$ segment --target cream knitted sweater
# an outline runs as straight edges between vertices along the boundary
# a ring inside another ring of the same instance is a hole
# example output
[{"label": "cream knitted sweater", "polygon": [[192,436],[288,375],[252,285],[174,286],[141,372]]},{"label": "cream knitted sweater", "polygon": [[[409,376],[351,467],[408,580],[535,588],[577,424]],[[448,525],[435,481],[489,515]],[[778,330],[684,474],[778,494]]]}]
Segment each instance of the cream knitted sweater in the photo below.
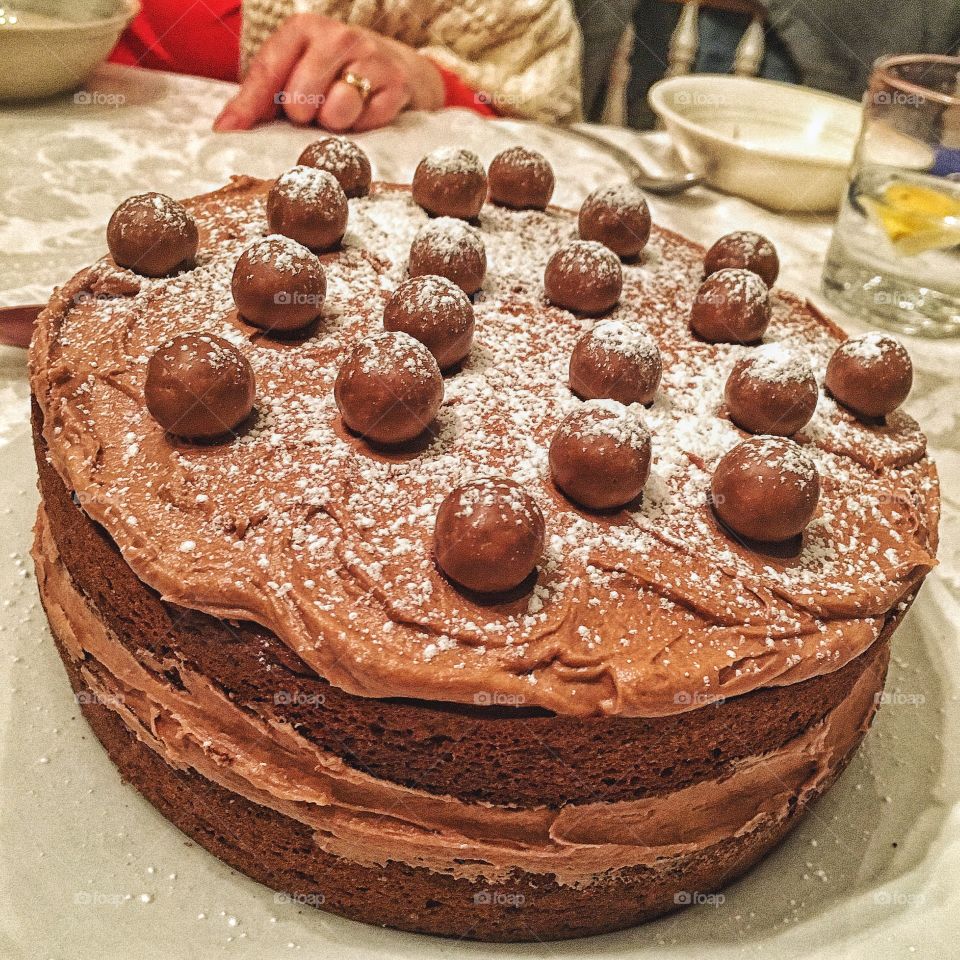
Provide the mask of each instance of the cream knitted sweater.
[{"label": "cream knitted sweater", "polygon": [[355,26],[368,28],[407,44],[440,65],[455,72],[474,89],[489,95],[491,104],[501,113],[548,122],[569,122],[581,119],[580,84],[581,39],[569,0],[244,0],[242,45],[244,65],[281,22],[293,13],[316,12]]}]

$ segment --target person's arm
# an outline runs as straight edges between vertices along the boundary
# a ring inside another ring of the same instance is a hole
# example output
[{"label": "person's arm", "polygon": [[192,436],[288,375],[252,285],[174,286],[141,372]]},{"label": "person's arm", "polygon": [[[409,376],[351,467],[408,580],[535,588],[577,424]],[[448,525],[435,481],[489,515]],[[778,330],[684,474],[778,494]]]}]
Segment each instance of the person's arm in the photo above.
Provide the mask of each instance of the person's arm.
[{"label": "person's arm", "polygon": [[[404,108],[435,110],[442,106],[465,106],[487,116],[502,113],[549,121],[580,119],[580,34],[567,0],[465,0],[422,0],[412,17],[409,0],[374,0],[360,5],[352,0],[310,0],[315,13],[293,15],[276,26],[275,4],[267,0],[245,0],[243,49],[250,64],[241,91],[217,119],[216,130],[244,129],[274,117],[281,110],[296,123],[316,122],[334,131],[363,130],[389,123]],[[351,73],[370,82],[370,96],[342,79]]]},{"label": "person's arm", "polygon": [[444,86],[444,106],[465,108],[486,117],[496,117],[498,113],[491,104],[489,95],[470,86],[454,71],[435,64],[441,76]]},{"label": "person's arm", "polygon": [[[480,91],[497,113],[548,122],[572,122],[582,119],[581,88],[582,39],[569,0],[528,0],[524,4],[512,0],[491,0],[478,8],[486,14],[483,19],[487,32],[472,24],[463,47],[451,39],[446,43],[434,43],[420,48],[419,52],[441,66],[451,70],[473,89]],[[448,12],[441,14],[438,35],[453,39],[457,32],[446,24],[463,18],[473,5],[453,3]],[[383,0],[387,5],[402,4],[406,0]]]},{"label": "person's arm", "polygon": [[181,0],[144,0],[141,11],[122,35],[110,57],[112,62],[234,81],[239,78],[241,20],[241,0],[207,0],[186,9]]},{"label": "person's arm", "polygon": [[[298,14],[287,19],[265,41],[251,61],[239,92],[226,106],[214,124],[217,131],[246,129],[275,117],[280,107],[293,122],[305,124],[314,121],[331,131],[365,130],[389,124],[404,108],[435,110],[444,105],[445,89],[444,76],[436,64],[404,44],[361,27],[349,26],[319,14]],[[350,73],[369,84],[367,95],[343,79]]]}]

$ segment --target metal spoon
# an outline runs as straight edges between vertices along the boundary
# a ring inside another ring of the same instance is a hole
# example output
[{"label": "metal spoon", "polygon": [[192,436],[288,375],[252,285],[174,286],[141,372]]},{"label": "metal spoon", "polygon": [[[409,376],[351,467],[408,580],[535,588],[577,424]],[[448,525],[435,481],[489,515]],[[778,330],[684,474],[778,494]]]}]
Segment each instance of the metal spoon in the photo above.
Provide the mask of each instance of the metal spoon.
[{"label": "metal spoon", "polygon": [[571,127],[563,127],[562,132],[592,145],[609,154],[623,166],[632,182],[645,191],[662,195],[670,195],[682,192],[704,182],[702,177],[688,170],[674,177],[664,177],[653,174],[644,169],[641,165],[630,153],[600,136],[587,131]]},{"label": "metal spoon", "polygon": [[23,348],[28,348],[32,335],[34,323],[39,313],[44,309],[44,305],[25,305],[20,306],[0,308],[0,345]]}]

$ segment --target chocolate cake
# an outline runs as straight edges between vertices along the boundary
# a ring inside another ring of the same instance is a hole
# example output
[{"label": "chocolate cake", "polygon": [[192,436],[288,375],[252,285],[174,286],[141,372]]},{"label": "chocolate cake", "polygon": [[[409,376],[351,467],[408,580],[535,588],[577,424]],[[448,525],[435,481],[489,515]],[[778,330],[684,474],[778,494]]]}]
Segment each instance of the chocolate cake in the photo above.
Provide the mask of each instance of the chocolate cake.
[{"label": "chocolate cake", "polygon": [[[622,928],[670,911],[733,880],[774,847],[841,772],[868,729],[884,681],[892,635],[936,559],[938,482],[919,426],[899,408],[875,419],[842,406],[844,367],[828,393],[822,382],[844,334],[803,300],[760,282],[769,312],[761,349],[744,331],[757,302],[707,301],[703,249],[657,225],[621,265],[622,289],[613,297],[603,247],[579,238],[576,212],[487,202],[467,229],[486,255],[469,315],[447,241],[473,209],[446,202],[433,220],[407,187],[378,183],[350,198],[343,241],[324,250],[341,227],[342,203],[323,204],[300,167],[283,181],[284,217],[266,215],[273,183],[239,176],[221,190],[186,201],[132,205],[165,222],[136,222],[123,241],[125,267],[107,256],[57,290],[39,321],[30,357],[41,495],[34,552],[41,595],[58,648],[88,721],[124,777],[180,829],[233,867],[278,890],[352,919],[414,931],[487,940],[563,939]],[[424,281],[385,333],[383,312],[407,276],[411,243],[426,235],[452,282]],[[763,361],[751,364],[765,424],[801,423],[791,438],[750,435],[749,393],[738,389],[736,423],[726,407],[725,384],[763,348]],[[169,224],[199,237],[196,252],[157,277],[149,236]],[[451,153],[429,168],[428,206],[465,178]],[[599,321],[587,388],[571,389],[571,355]],[[281,279],[299,282],[298,262],[310,267],[315,309],[291,310]],[[814,413],[792,410],[798,367],[819,385]],[[871,343],[845,348],[859,376],[881,376]],[[545,297],[544,268],[564,249],[563,296]],[[697,292],[712,309],[708,341],[690,328]],[[231,285],[240,256],[257,243],[256,274],[243,269],[237,309]],[[264,238],[289,224],[314,253]],[[432,351],[456,338],[456,359],[441,372]],[[616,190],[605,199],[604,222],[616,217]],[[801,359],[774,364],[771,344]]]}]

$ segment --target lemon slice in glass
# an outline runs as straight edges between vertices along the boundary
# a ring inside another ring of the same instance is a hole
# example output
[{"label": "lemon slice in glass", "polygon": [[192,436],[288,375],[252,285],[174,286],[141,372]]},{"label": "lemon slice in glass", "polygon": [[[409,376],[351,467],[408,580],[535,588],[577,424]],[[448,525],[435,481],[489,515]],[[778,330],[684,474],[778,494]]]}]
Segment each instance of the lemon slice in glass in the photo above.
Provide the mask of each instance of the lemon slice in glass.
[{"label": "lemon slice in glass", "polygon": [[908,256],[913,256],[935,249],[948,249],[960,244],[960,199],[948,193],[921,185],[900,182],[888,185],[879,197],[860,197],[861,203],[882,227],[898,252]]}]

